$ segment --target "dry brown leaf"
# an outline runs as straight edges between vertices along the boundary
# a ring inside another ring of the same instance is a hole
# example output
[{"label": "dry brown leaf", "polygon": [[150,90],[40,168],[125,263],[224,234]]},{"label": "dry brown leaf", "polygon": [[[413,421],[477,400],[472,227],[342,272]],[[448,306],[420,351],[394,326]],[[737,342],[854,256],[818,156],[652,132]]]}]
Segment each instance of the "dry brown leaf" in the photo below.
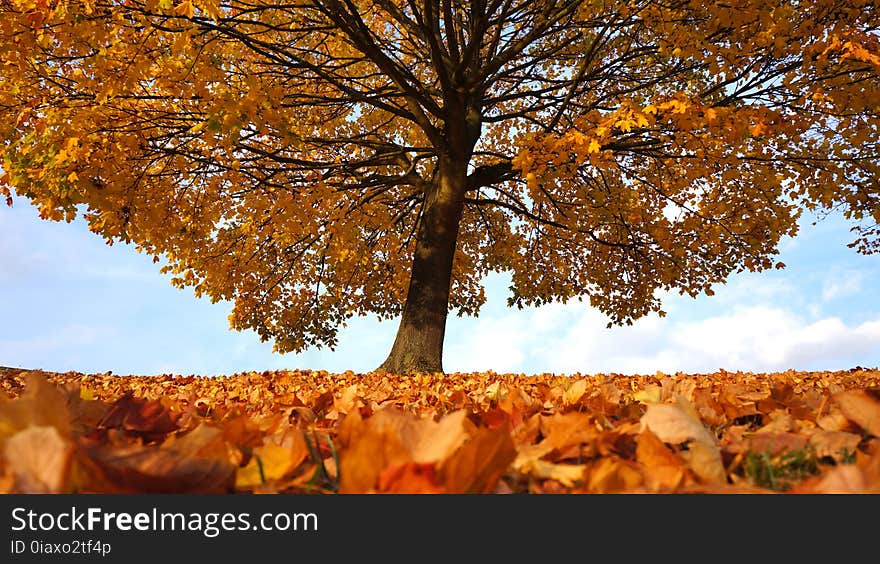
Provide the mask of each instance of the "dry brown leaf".
[{"label": "dry brown leaf", "polygon": [[654,491],[665,490],[674,490],[683,484],[688,471],[687,463],[667,447],[649,428],[645,428],[637,438],[636,460],[642,467],[647,487]]},{"label": "dry brown leaf", "polygon": [[650,404],[641,419],[642,426],[649,428],[664,442],[672,444],[680,444],[691,440],[709,444],[715,444],[714,437],[710,434],[700,421],[682,409],[678,404]]},{"label": "dry brown leaf", "polygon": [[357,408],[360,402],[358,395],[358,384],[353,384],[343,390],[340,398],[334,398],[334,409],[340,413],[348,413]]},{"label": "dry brown leaf", "polygon": [[781,409],[777,409],[772,411],[768,414],[769,422],[762,427],[756,430],[757,433],[765,432],[774,433],[782,433],[796,430],[796,423],[794,418],[788,411]]},{"label": "dry brown leaf", "polygon": [[223,431],[219,428],[205,423],[201,423],[187,433],[170,437],[163,443],[163,447],[183,455],[188,456],[226,460],[228,456],[228,445],[225,439]]},{"label": "dry brown leaf", "polygon": [[842,465],[836,467],[820,478],[808,481],[792,489],[792,493],[840,494],[858,494],[865,493],[867,485],[862,470],[853,465]]},{"label": "dry brown leaf", "polygon": [[567,487],[571,487],[578,483],[583,481],[587,465],[581,464],[557,464],[531,457],[520,457],[518,456],[511,467],[518,472],[536,479],[549,479],[554,480]]},{"label": "dry brown leaf", "polygon": [[880,399],[869,393],[865,390],[849,390],[834,395],[833,398],[847,418],[858,425],[867,432],[877,437],[880,437]]},{"label": "dry brown leaf", "polygon": [[455,452],[469,437],[465,411],[461,410],[448,414],[438,422],[405,414],[395,409],[387,408],[377,412],[367,420],[347,417],[340,432],[340,438],[349,446],[340,455],[342,478],[342,487],[346,491],[369,491],[374,488],[379,475],[389,466],[410,461],[422,464],[442,462]]},{"label": "dry brown leaf", "polygon": [[107,413],[96,426],[97,430],[119,429],[130,435],[141,438],[148,442],[163,439],[179,428],[177,423],[180,413],[174,413],[159,400],[147,400],[136,398],[129,392],[116,400]]},{"label": "dry brown leaf", "polygon": [[718,483],[726,481],[726,472],[722,463],[720,450],[715,439],[697,418],[679,402],[678,404],[650,404],[641,420],[643,426],[652,430],[661,441],[671,444],[689,443],[687,451],[681,454],[689,463],[693,472],[705,482]]},{"label": "dry brown leaf", "polygon": [[31,426],[15,434],[6,441],[3,450],[4,458],[15,478],[15,489],[21,493],[61,493],[66,491],[73,451],[73,445],[62,436],[54,426]]},{"label": "dry brown leaf", "polygon": [[0,444],[16,433],[31,426],[51,426],[57,429],[62,437],[69,437],[71,430],[66,397],[39,372],[26,372],[23,376],[25,383],[24,391],[20,398],[13,400],[0,401]]},{"label": "dry brown leaf", "polygon": [[586,491],[593,493],[611,493],[628,491],[640,487],[643,483],[643,477],[638,467],[633,463],[614,457],[604,457],[596,461],[591,465],[586,473]]},{"label": "dry brown leaf", "polygon": [[776,455],[788,451],[800,450],[806,446],[807,442],[807,438],[799,434],[783,432],[782,433],[772,432],[756,432],[758,433],[747,434],[739,441],[732,441],[726,444],[725,450],[732,453],[740,453],[750,451],[760,453],[768,453],[772,455]]},{"label": "dry brown leaf", "polygon": [[836,405],[828,414],[815,419],[817,426],[828,431],[855,431],[859,430],[858,426],[853,424],[842,412]]},{"label": "dry brown leaf", "polygon": [[293,471],[305,460],[309,453],[305,440],[301,431],[297,430],[298,440],[294,440],[292,445],[278,445],[270,443],[254,449],[251,459],[245,467],[237,470],[235,483],[237,488],[248,488],[278,481],[289,475]]},{"label": "dry brown leaf", "polygon": [[418,425],[419,433],[417,437],[411,437],[412,442],[406,445],[410,451],[413,461],[420,463],[432,463],[444,461],[457,450],[469,437],[465,424],[466,420],[466,412],[462,409],[444,416],[438,423],[428,420],[420,420]]},{"label": "dry brown leaf", "polygon": [[387,468],[380,474],[378,484],[378,493],[384,493],[435,494],[444,492],[438,481],[434,463],[419,463],[410,461],[400,464],[393,465]]},{"label": "dry brown leaf", "polygon": [[826,431],[822,429],[815,429],[807,434],[807,439],[810,445],[814,448],[816,456],[820,458],[825,457],[830,457],[839,462],[846,457],[855,453],[860,442],[861,438],[858,434],[845,432],[833,431]]},{"label": "dry brown leaf", "polygon": [[564,391],[562,396],[563,400],[563,405],[570,406],[576,404],[585,394],[587,387],[587,379],[578,379],[569,387]]},{"label": "dry brown leaf", "polygon": [[393,410],[383,409],[366,420],[362,419],[356,410],[344,418],[340,427],[339,436],[343,446],[339,453],[340,479],[339,492],[344,493],[363,493],[374,491],[379,476],[390,465],[407,462],[410,456],[408,450],[403,443],[400,430],[404,426],[404,415]]},{"label": "dry brown leaf", "polygon": [[591,416],[585,413],[577,412],[556,413],[551,416],[541,416],[540,423],[541,434],[544,438],[539,444],[548,452],[554,451],[561,452],[573,447],[578,447],[583,456],[589,456],[592,452],[591,443],[598,437],[601,432],[596,426]]},{"label": "dry brown leaf", "polygon": [[230,493],[235,483],[235,467],[230,463],[215,459],[198,458],[155,446],[140,446],[118,447],[100,444],[85,444],[84,451],[100,474],[92,476],[89,486],[94,491],[123,491],[135,493]]},{"label": "dry brown leaf", "polygon": [[470,440],[442,465],[441,470],[442,481],[448,493],[487,493],[492,491],[501,476],[516,457],[516,450],[508,430],[503,428],[491,429],[482,428],[478,430]]}]

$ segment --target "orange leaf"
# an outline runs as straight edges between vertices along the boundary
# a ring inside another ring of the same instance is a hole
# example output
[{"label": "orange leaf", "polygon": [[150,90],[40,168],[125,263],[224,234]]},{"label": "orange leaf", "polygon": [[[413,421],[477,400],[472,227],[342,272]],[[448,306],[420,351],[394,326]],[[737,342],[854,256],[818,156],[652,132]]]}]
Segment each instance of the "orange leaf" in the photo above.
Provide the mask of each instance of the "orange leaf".
[{"label": "orange leaf", "polygon": [[610,493],[631,490],[642,485],[643,481],[642,475],[634,464],[616,457],[604,457],[596,461],[589,469],[587,480],[587,491],[597,493]]},{"label": "orange leaf", "polygon": [[339,452],[340,493],[363,493],[374,491],[379,475],[388,467],[393,464],[406,462],[410,456],[402,441],[400,429],[406,424],[404,415],[391,409],[385,409],[377,412],[367,420],[362,420],[357,410],[346,416],[340,426],[339,437],[345,447]]},{"label": "orange leaf", "polygon": [[385,493],[434,494],[443,492],[437,479],[434,463],[419,463],[410,461],[405,463],[393,465],[387,468],[380,474],[378,484],[378,492]]},{"label": "orange leaf", "polygon": [[880,400],[875,395],[866,390],[848,390],[834,395],[833,398],[839,406],[844,415],[851,421],[857,424],[863,429],[876,437],[880,437]]},{"label": "orange leaf", "polygon": [[65,440],[54,426],[32,426],[17,433],[6,441],[3,451],[4,457],[15,477],[15,490],[21,493],[60,493],[66,491],[73,449],[69,441]]},{"label": "orange leaf", "polygon": [[688,471],[686,462],[669,449],[650,429],[646,428],[637,438],[636,461],[642,465],[647,486],[655,491],[663,489],[668,490],[674,490],[683,483]]},{"label": "orange leaf", "polygon": [[591,452],[591,443],[600,433],[596,427],[591,416],[578,412],[571,412],[563,414],[557,413],[549,417],[541,416],[541,433],[545,438],[538,444],[548,452],[555,451],[559,453],[565,451],[571,447],[578,447],[586,445],[580,454],[587,455]]},{"label": "orange leaf", "polygon": [[239,469],[236,475],[236,488],[246,488],[277,481],[282,479],[298,467],[308,455],[308,449],[301,431],[298,431],[299,440],[295,442],[293,448],[289,446],[282,446],[270,443],[254,449],[250,462],[243,468]]},{"label": "orange leaf", "polygon": [[861,439],[858,434],[845,432],[827,431],[820,429],[815,429],[808,435],[808,440],[815,450],[816,456],[820,458],[825,457],[830,457],[839,462],[847,455],[855,453]]},{"label": "orange leaf", "polygon": [[719,483],[726,481],[726,473],[722,463],[720,450],[714,438],[681,400],[678,405],[672,404],[650,404],[646,412],[641,419],[642,426],[649,428],[664,442],[672,444],[689,443],[687,451],[682,452],[681,456],[689,462],[691,468],[704,482]]},{"label": "orange leaf", "polygon": [[509,430],[505,428],[487,429],[478,429],[473,437],[442,465],[441,472],[446,491],[450,493],[490,493],[516,456],[516,451]]},{"label": "orange leaf", "polygon": [[234,485],[235,468],[232,464],[220,460],[195,457],[159,447],[137,445],[122,447],[86,443],[84,452],[93,465],[92,470],[97,470],[99,475],[93,475],[88,487],[94,491],[118,491],[136,493],[229,493]]},{"label": "orange leaf", "polygon": [[178,429],[177,420],[181,414],[173,413],[159,400],[145,400],[136,398],[128,391],[115,402],[102,420],[97,424],[96,429],[101,430],[116,428],[121,429],[128,434],[142,438],[147,441],[153,441],[162,439],[172,432]]},{"label": "orange leaf", "polygon": [[57,429],[61,436],[69,436],[70,432],[69,414],[67,406],[67,401],[63,394],[42,375],[38,372],[28,372],[24,375],[25,383],[25,390],[19,399],[0,402],[0,443],[17,432],[32,426],[51,426]]}]

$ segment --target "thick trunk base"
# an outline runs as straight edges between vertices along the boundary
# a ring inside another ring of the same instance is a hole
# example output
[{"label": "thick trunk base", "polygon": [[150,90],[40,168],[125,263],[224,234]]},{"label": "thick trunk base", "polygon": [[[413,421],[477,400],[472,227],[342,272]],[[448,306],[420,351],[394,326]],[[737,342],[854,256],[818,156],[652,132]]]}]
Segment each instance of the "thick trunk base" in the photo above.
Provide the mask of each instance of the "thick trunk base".
[{"label": "thick trunk base", "polygon": [[407,297],[403,306],[400,324],[391,352],[379,370],[394,374],[431,373],[442,373],[442,353],[457,239],[464,206],[464,198],[471,143],[469,150],[455,158],[448,155],[441,158],[432,189],[426,194],[419,223]]},{"label": "thick trunk base", "polygon": [[443,373],[442,365],[440,361],[422,353],[417,351],[410,353],[392,354],[377,370],[385,373],[396,375],[410,375],[419,373],[426,374]]},{"label": "thick trunk base", "polygon": [[387,358],[377,370],[393,374],[403,375],[417,373],[443,373],[442,360],[446,317],[445,304],[443,310],[427,310],[405,311],[392,348]]}]

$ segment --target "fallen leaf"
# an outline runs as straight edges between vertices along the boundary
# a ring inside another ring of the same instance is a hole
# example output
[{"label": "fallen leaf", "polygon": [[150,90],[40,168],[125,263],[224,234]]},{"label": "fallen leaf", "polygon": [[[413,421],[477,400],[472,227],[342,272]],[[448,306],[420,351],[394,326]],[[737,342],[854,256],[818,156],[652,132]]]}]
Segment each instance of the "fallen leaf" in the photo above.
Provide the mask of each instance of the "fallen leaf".
[{"label": "fallen leaf", "polygon": [[86,443],[83,450],[100,474],[92,477],[89,486],[95,491],[143,493],[230,493],[235,483],[235,468],[232,464],[220,460],[195,457],[154,446],[135,445],[124,447]]},{"label": "fallen leaf", "polygon": [[540,430],[544,439],[539,443],[546,453],[554,451],[558,454],[562,454],[574,447],[581,456],[589,456],[593,453],[592,443],[600,433],[590,415],[578,412],[569,412],[567,413],[556,413],[551,416],[542,416]]},{"label": "fallen leaf", "polygon": [[[237,470],[235,484],[237,488],[247,488],[259,485],[278,481],[285,477],[299,466],[308,455],[308,450],[303,437],[295,445],[302,445],[297,447],[283,446],[270,443],[254,449],[249,463],[243,468]],[[298,433],[302,437],[302,432]]]},{"label": "fallen leaf", "polygon": [[708,444],[715,444],[714,438],[706,429],[699,420],[683,410],[679,405],[671,404],[650,404],[641,419],[642,428],[650,428],[653,433],[663,441],[672,444],[678,444],[693,440]]},{"label": "fallen leaf", "polygon": [[654,385],[649,385],[633,394],[633,399],[639,402],[647,404],[658,403],[661,401],[662,390],[660,386]]},{"label": "fallen leaf", "polygon": [[829,457],[838,462],[855,453],[860,442],[861,438],[858,434],[846,432],[834,431],[827,431],[820,429],[815,429],[807,435],[809,444],[813,447],[818,458]]},{"label": "fallen leaf", "polygon": [[438,423],[428,420],[419,420],[419,435],[411,439],[412,442],[407,445],[415,462],[422,463],[439,462],[445,460],[461,446],[469,437],[464,424],[466,420],[466,412],[462,409],[444,416]]},{"label": "fallen leaf", "polygon": [[548,462],[537,458],[529,457],[518,458],[513,463],[512,468],[516,471],[536,479],[552,479],[567,487],[571,487],[578,483],[583,481],[587,465],[581,464],[560,464]]},{"label": "fallen leaf", "polygon": [[360,403],[358,397],[358,384],[353,384],[343,390],[340,398],[334,398],[334,408],[340,413],[347,413],[357,408],[358,404]]},{"label": "fallen leaf", "polygon": [[596,461],[591,465],[586,474],[587,486],[587,491],[594,493],[611,493],[627,491],[640,487],[643,483],[643,478],[639,469],[634,463],[614,457],[604,457]]},{"label": "fallen leaf", "polygon": [[70,419],[65,396],[40,373],[32,371],[24,373],[23,378],[25,382],[24,392],[19,399],[0,401],[0,445],[8,438],[20,431],[32,426],[51,426],[58,430],[62,438],[70,435]]},{"label": "fallen leaf", "polygon": [[783,433],[796,430],[796,424],[793,416],[785,410],[777,409],[768,414],[769,422],[762,427],[756,430],[756,433],[760,433],[764,432],[771,433]]},{"label": "fallen leaf", "polygon": [[441,466],[442,481],[448,493],[490,493],[499,479],[516,457],[516,450],[508,430],[504,428],[490,429],[480,428],[473,437]]},{"label": "fallen leaf", "polygon": [[339,435],[342,446],[339,455],[340,493],[365,493],[375,490],[378,478],[385,469],[394,464],[404,463],[410,459],[410,454],[402,440],[402,428],[411,423],[405,415],[393,409],[382,409],[366,420],[362,419],[356,410],[344,417],[340,425]]},{"label": "fallen leaf", "polygon": [[73,445],[62,436],[54,426],[31,426],[15,434],[6,441],[3,450],[4,457],[15,478],[15,490],[21,493],[61,493],[66,491],[73,451]]},{"label": "fallen leaf", "polygon": [[163,443],[163,447],[183,455],[204,458],[214,458],[226,460],[228,456],[228,444],[225,439],[223,431],[219,428],[205,423],[201,423],[185,434],[172,436]]},{"label": "fallen leaf", "polygon": [[817,418],[816,423],[820,428],[829,431],[857,431],[859,430],[858,426],[852,423],[842,412],[836,405],[833,410],[824,416]]},{"label": "fallen leaf", "polygon": [[689,443],[687,452],[680,453],[689,463],[695,474],[705,482],[718,483],[726,481],[726,473],[721,458],[721,452],[714,438],[697,418],[680,404],[650,404],[641,419],[643,427],[648,428],[663,442],[671,444]]},{"label": "fallen leaf", "polygon": [[163,439],[170,433],[178,429],[177,420],[180,414],[171,412],[160,400],[147,400],[136,398],[130,392],[125,394],[114,402],[105,416],[96,426],[97,430],[120,429],[130,435],[140,437],[147,441],[154,441]]},{"label": "fallen leaf", "polygon": [[587,382],[585,378],[577,380],[563,392],[563,405],[570,406],[576,404],[585,394],[587,387]]},{"label": "fallen leaf", "polygon": [[864,390],[849,390],[834,395],[833,398],[847,418],[858,425],[867,432],[877,437],[880,437],[880,400]]},{"label": "fallen leaf", "polygon": [[866,487],[866,483],[862,471],[854,465],[842,465],[836,467],[820,478],[806,481],[806,482],[792,489],[792,493],[838,494],[858,494],[865,493]]},{"label": "fallen leaf", "polygon": [[655,491],[664,490],[674,490],[682,485],[688,472],[688,466],[686,462],[667,447],[649,428],[645,428],[637,438],[636,461],[641,465],[647,487]]},{"label": "fallen leaf", "polygon": [[807,438],[799,434],[783,432],[780,433],[769,431],[747,434],[739,441],[732,441],[725,445],[725,450],[732,453],[752,452],[761,453],[767,453],[771,455],[776,455],[787,451],[791,451],[803,449],[807,443]]},{"label": "fallen leaf", "polygon": [[380,474],[378,482],[378,493],[436,494],[443,493],[436,474],[434,463],[419,463],[410,461],[400,464],[393,465],[387,468]]}]

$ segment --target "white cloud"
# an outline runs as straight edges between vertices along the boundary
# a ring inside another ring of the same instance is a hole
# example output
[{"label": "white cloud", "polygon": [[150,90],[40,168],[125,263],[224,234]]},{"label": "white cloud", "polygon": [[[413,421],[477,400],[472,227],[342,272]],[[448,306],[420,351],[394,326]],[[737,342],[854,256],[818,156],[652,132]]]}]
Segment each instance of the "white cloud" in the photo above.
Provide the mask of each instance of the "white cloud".
[{"label": "white cloud", "polygon": [[515,372],[526,363],[525,355],[528,347],[529,333],[525,316],[511,314],[499,317],[492,317],[465,324],[473,326],[459,332],[455,330],[457,324],[452,326],[452,330],[447,332],[446,341],[444,370],[465,372],[493,370],[497,372]]},{"label": "white cloud", "polygon": [[712,372],[719,369],[751,371],[842,369],[857,364],[877,364],[880,347],[880,317],[850,326],[835,316],[813,321],[780,306],[758,305],[735,308],[729,312],[690,321],[648,316],[627,327],[604,328],[607,321],[604,316],[583,306],[554,305],[504,316],[477,320],[472,331],[453,334],[454,344],[447,349],[445,368],[454,371],[494,370],[501,372],[605,373],[642,374],[685,372]]}]

